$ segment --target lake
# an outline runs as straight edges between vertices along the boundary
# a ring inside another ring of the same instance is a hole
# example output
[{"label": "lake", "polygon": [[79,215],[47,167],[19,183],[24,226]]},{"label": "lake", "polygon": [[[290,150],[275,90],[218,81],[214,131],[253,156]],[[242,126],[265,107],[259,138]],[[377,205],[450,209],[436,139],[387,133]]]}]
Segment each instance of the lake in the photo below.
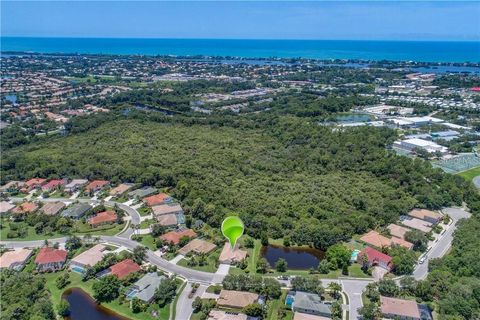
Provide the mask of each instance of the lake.
[{"label": "lake", "polygon": [[120,316],[111,310],[100,305],[97,305],[95,301],[88,294],[82,290],[78,288],[73,288],[65,291],[63,295],[62,294],[62,299],[66,299],[70,305],[70,316],[65,319],[72,320],[82,320],[86,319],[91,320],[128,320],[128,318]]},{"label": "lake", "polygon": [[300,270],[304,269],[317,268],[320,261],[324,258],[325,254],[321,251],[316,249],[311,248],[299,247],[287,247],[270,245],[262,247],[261,252],[261,256],[265,258],[269,262],[270,266],[274,267],[276,262],[281,258],[285,259],[287,261],[289,269],[293,269]]}]

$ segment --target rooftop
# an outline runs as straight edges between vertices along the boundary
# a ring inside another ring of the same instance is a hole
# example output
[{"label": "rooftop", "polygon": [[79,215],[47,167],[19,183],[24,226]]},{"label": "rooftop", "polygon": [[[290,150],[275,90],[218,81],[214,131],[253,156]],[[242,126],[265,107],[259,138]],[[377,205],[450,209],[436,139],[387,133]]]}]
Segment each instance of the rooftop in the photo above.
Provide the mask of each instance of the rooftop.
[{"label": "rooftop", "polygon": [[61,211],[65,206],[66,205],[62,202],[48,202],[40,209],[44,214],[49,215],[55,215]]},{"label": "rooftop", "polygon": [[144,301],[149,302],[153,297],[157,288],[165,277],[164,276],[160,276],[156,273],[146,273],[142,278],[137,281],[134,285],[139,291],[136,295],[137,298]]},{"label": "rooftop", "polygon": [[131,273],[133,273],[141,270],[140,266],[132,260],[130,259],[126,259],[114,265],[109,268],[111,274],[117,276],[120,280],[125,278],[126,277]]},{"label": "rooftop", "polygon": [[67,256],[68,252],[64,250],[56,249],[52,247],[45,247],[41,248],[35,259],[35,263],[38,264],[46,264],[51,263],[62,262],[66,261]]},{"label": "rooftop", "polygon": [[175,203],[176,204],[166,204],[156,205],[152,207],[153,213],[156,216],[161,215],[174,213],[178,213],[183,212],[183,210],[181,206],[179,204]]},{"label": "rooftop", "polygon": [[154,195],[144,198],[143,201],[149,206],[153,206],[161,204],[165,201],[170,198],[167,194],[163,193],[159,193],[159,194]]},{"label": "rooftop", "polygon": [[123,183],[110,190],[109,194],[113,196],[115,195],[119,195],[124,193],[130,189],[135,185],[133,184]]},{"label": "rooftop", "polygon": [[194,239],[189,242],[189,243],[179,250],[179,253],[185,255],[191,251],[195,252],[196,253],[207,253],[215,249],[216,245],[214,244],[201,239]]},{"label": "rooftop", "polygon": [[0,204],[0,213],[5,213],[9,211],[14,208],[15,208],[15,205],[5,201],[1,201]]},{"label": "rooftop", "polygon": [[72,262],[75,262],[84,266],[93,266],[100,261],[101,261],[104,255],[105,246],[101,244],[98,244],[93,247],[85,251],[72,259]]},{"label": "rooftop", "polygon": [[257,301],[259,296],[255,293],[241,291],[227,290],[221,290],[219,297],[217,301],[217,305],[222,306],[236,308],[242,308]]},{"label": "rooftop", "polygon": [[402,317],[407,317],[416,319],[420,319],[420,314],[417,303],[414,301],[387,297],[381,296],[380,298],[381,306],[381,310],[382,314],[387,315],[394,315]]},{"label": "rooftop", "polygon": [[13,264],[23,263],[29,258],[33,251],[29,249],[26,249],[22,248],[24,249],[17,249],[12,251],[8,251],[3,254],[0,258],[0,268],[10,268]]},{"label": "rooftop", "polygon": [[300,309],[314,311],[323,314],[331,314],[331,308],[327,305],[322,302],[320,297],[318,294],[308,293],[307,292],[297,291],[294,296],[293,308],[298,308]]},{"label": "rooftop", "polygon": [[237,244],[237,246],[233,249],[232,248],[228,242],[226,242],[219,257],[219,261],[223,263],[226,263],[239,262],[245,259],[247,255],[247,251],[239,249]]},{"label": "rooftop", "polygon": [[111,222],[115,222],[116,221],[118,217],[115,211],[111,210],[100,212],[94,216],[88,219],[88,223],[91,225],[95,225],[103,223]]}]

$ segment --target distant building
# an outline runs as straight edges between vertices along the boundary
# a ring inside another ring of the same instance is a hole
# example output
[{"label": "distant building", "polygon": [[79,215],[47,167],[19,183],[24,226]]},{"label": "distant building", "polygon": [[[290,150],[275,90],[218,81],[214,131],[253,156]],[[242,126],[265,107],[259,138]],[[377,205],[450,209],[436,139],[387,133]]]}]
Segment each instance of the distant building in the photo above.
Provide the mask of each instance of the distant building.
[{"label": "distant building", "polygon": [[221,263],[228,264],[232,264],[237,263],[242,261],[246,258],[247,254],[247,251],[239,249],[237,244],[237,246],[233,249],[232,248],[228,242],[226,242],[219,257],[219,262]]},{"label": "distant building", "polygon": [[389,256],[377,250],[370,247],[366,247],[359,255],[360,261],[363,261],[363,257],[366,256],[367,258],[367,265],[368,267],[375,266],[379,266],[389,271],[393,269],[392,257]]},{"label": "distant building", "polygon": [[64,217],[70,217],[70,218],[78,220],[82,218],[88,211],[92,209],[92,208],[89,204],[85,203],[77,203],[70,206],[66,209],[60,214]]},{"label": "distant building", "polygon": [[158,224],[163,225],[161,226],[169,227],[176,226],[178,223],[177,216],[174,214],[163,214],[165,215],[158,216],[157,219]]},{"label": "distant building", "polygon": [[48,183],[44,184],[41,188],[43,192],[51,192],[65,185],[66,181],[62,179],[53,179],[55,180],[50,180]]},{"label": "distant building", "polygon": [[21,190],[22,192],[26,193],[31,191],[34,189],[40,188],[45,184],[47,180],[42,178],[34,178],[27,181],[26,181]]},{"label": "distant building", "polygon": [[54,215],[58,214],[66,205],[62,202],[49,202],[45,204],[40,210],[43,214],[51,216]]},{"label": "distant building", "polygon": [[106,247],[102,244],[98,244],[93,247],[85,251],[72,259],[70,263],[70,267],[82,270],[82,271],[87,268],[93,266],[102,260],[103,256],[105,255],[105,251]]},{"label": "distant building", "polygon": [[0,187],[0,192],[12,192],[17,191],[26,183],[19,181],[10,181],[4,185]]},{"label": "distant building", "polygon": [[167,214],[174,214],[183,213],[183,209],[182,208],[179,204],[175,203],[173,204],[166,204],[156,205],[152,207],[153,215],[156,217]]},{"label": "distant building", "polygon": [[135,297],[147,303],[152,303],[156,290],[160,284],[165,278],[164,276],[160,276],[156,273],[147,273],[133,285],[127,293],[127,298],[133,298]]},{"label": "distant building", "polygon": [[44,247],[40,249],[40,250],[35,259],[35,263],[39,272],[54,271],[62,269],[66,261],[68,252],[64,250],[57,249],[50,247]]},{"label": "distant building", "polygon": [[412,229],[410,229],[394,224],[391,224],[387,226],[387,228],[392,236],[402,239],[404,239],[405,233],[406,233]]},{"label": "distant building", "polygon": [[292,303],[292,310],[296,312],[327,317],[331,317],[331,309],[330,305],[328,305],[322,302],[320,296],[317,294],[310,293],[297,291],[293,295],[294,299]]},{"label": "distant building", "polygon": [[400,218],[400,222],[404,225],[410,228],[411,228],[427,233],[431,231],[432,229],[432,223],[431,223],[427,221],[415,218],[408,216],[401,216]]},{"label": "distant building", "polygon": [[227,290],[221,290],[219,297],[217,301],[217,306],[223,307],[240,309],[244,307],[253,303],[257,302],[259,295],[255,293],[241,291]]},{"label": "distant building", "polygon": [[400,238],[392,237],[393,238],[388,238],[378,233],[377,231],[371,230],[371,231],[361,237],[360,240],[370,245],[380,248],[386,247],[390,247],[394,245],[399,245],[409,250],[413,248],[413,244]]},{"label": "distant building", "polygon": [[207,320],[248,320],[248,316],[242,313],[234,312],[230,311],[216,310],[211,310],[208,316]]},{"label": "distant building", "polygon": [[18,271],[22,269],[28,260],[32,255],[33,251],[29,249],[15,249],[17,250],[9,251],[5,252],[0,258],[0,269],[10,269]]},{"label": "distant building", "polygon": [[12,209],[11,212],[17,214],[28,213],[32,213],[38,210],[38,206],[36,203],[30,202],[25,202]]},{"label": "distant building", "polygon": [[409,151],[413,151],[415,149],[421,149],[427,151],[425,152],[434,153],[439,152],[442,154],[448,153],[448,148],[440,145],[434,142],[426,140],[415,138],[411,138],[413,139],[408,139],[400,141],[396,141],[394,144],[394,148],[395,147]]},{"label": "distant building", "polygon": [[415,320],[421,320],[421,317],[418,305],[415,301],[380,296],[380,301],[381,305],[380,307],[383,317],[390,319]]}]

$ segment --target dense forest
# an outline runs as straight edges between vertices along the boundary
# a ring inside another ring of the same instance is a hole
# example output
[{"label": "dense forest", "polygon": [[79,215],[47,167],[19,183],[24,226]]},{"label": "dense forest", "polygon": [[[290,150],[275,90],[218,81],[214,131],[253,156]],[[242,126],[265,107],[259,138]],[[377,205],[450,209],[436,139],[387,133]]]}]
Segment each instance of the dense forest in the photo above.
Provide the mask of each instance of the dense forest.
[{"label": "dense forest", "polygon": [[85,119],[70,126],[70,132],[77,132],[64,137],[52,137],[4,152],[1,170],[2,180],[23,179],[34,177],[105,178],[114,182],[127,181],[168,188],[182,201],[188,212],[214,226],[218,226],[225,214],[233,211],[241,215],[246,223],[248,233],[257,238],[264,234],[276,238],[288,235],[297,244],[310,244],[322,249],[376,226],[391,222],[415,206],[435,209],[448,205],[459,205],[475,195],[473,187],[460,177],[445,174],[438,169],[432,169],[429,163],[395,155],[386,149],[395,138],[395,132],[385,128],[359,128],[337,131],[294,117],[273,117],[269,115],[234,117],[229,116],[201,118],[163,116],[158,113],[134,112],[128,115],[110,115],[90,122]]}]

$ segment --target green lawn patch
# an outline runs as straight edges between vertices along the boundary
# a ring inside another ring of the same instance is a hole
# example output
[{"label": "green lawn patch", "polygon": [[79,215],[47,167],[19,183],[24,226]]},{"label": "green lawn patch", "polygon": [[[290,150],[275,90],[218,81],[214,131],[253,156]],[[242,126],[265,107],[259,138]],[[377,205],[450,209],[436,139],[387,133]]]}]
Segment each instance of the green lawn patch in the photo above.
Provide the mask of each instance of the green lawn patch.
[{"label": "green lawn patch", "polygon": [[480,175],[480,167],[476,167],[476,168],[469,169],[469,170],[458,173],[456,174],[464,178],[469,181],[473,180],[473,178]]},{"label": "green lawn patch", "polygon": [[149,227],[151,225],[156,223],[156,220],[152,219],[147,219],[149,220],[145,220],[140,223],[139,228],[141,229],[145,229]]},{"label": "green lawn patch", "polygon": [[355,264],[350,265],[348,269],[350,278],[351,277],[362,278],[371,278],[371,276],[364,272],[362,269],[360,264],[355,263]]},{"label": "green lawn patch", "polygon": [[210,261],[213,259],[207,259],[208,263],[206,265],[200,266],[199,265],[195,266],[190,266],[189,267],[187,258],[183,258],[185,259],[181,259],[177,264],[177,265],[196,270],[214,273],[217,269],[215,262]]},{"label": "green lawn patch", "polygon": [[150,250],[154,251],[158,250],[157,249],[155,242],[155,238],[152,235],[148,234],[146,235],[140,235],[141,239],[139,242],[150,249]]},{"label": "green lawn patch", "polygon": [[140,216],[147,216],[151,214],[152,212],[151,208],[143,206],[144,207],[142,207],[136,210],[139,212]]},{"label": "green lawn patch", "polygon": [[222,286],[220,285],[213,285],[209,286],[206,290],[207,293],[210,293],[215,294],[216,289],[217,290],[221,290],[222,288]]}]

